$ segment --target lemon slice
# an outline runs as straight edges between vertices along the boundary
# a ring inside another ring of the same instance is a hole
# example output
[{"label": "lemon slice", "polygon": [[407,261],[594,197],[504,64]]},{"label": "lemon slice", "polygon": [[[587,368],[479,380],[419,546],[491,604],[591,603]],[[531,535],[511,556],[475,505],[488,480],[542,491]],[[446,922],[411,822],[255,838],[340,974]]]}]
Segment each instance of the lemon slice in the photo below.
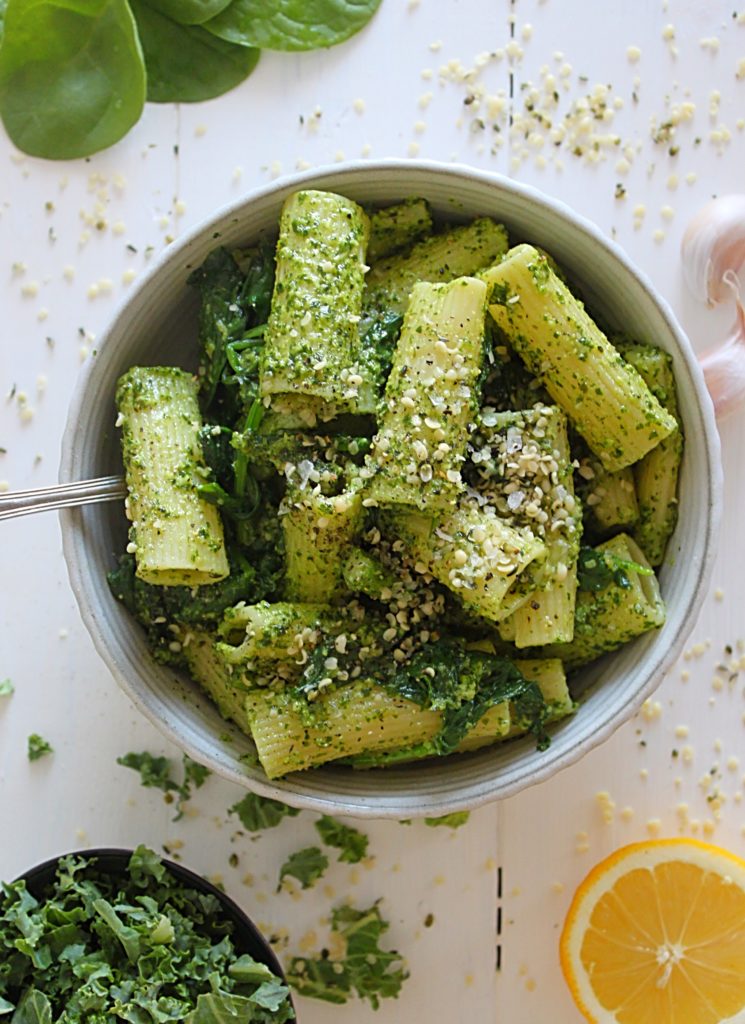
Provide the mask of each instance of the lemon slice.
[{"label": "lemon slice", "polygon": [[626,845],[596,866],[579,886],[569,910],[560,941],[561,968],[577,1004],[587,1020],[601,1024],[720,1024],[725,1021],[745,1021],[745,862],[722,848],[689,839],[668,839]]}]

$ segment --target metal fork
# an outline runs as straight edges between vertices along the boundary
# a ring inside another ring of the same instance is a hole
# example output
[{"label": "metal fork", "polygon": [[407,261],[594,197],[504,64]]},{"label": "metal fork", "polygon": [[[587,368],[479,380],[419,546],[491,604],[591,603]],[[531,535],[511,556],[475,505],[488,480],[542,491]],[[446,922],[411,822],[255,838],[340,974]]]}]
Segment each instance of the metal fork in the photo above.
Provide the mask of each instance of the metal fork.
[{"label": "metal fork", "polygon": [[120,500],[126,496],[126,485],[122,476],[110,476],[66,484],[61,484],[19,491],[11,491],[0,494],[0,520],[69,507]]}]

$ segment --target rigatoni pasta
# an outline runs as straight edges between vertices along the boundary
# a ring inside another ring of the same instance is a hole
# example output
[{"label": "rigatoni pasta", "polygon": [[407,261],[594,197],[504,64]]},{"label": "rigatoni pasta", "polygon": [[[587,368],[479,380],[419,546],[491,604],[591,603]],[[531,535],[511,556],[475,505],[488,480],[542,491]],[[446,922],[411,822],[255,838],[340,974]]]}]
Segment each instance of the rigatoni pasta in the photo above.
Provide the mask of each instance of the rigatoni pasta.
[{"label": "rigatoni pasta", "polygon": [[208,272],[192,275],[201,292],[201,384],[182,369],[134,368],[119,383],[133,547],[110,578],[113,591],[143,623],[157,656],[187,670],[225,715],[253,738],[259,760],[269,778],[329,763],[360,770],[470,752],[528,734],[540,751],[548,744],[550,723],[575,712],[573,671],[662,624],[666,612],[652,565],[660,564],[675,521],[677,474],[681,445],[670,360],[647,342],[610,342],[574,295],[550,255],[523,244],[508,250],[507,230],[487,217],[457,226],[433,224],[427,202],[416,196],[376,212],[332,192],[306,191],[291,196],[283,207],[273,265],[265,242],[253,249],[212,253]]}]

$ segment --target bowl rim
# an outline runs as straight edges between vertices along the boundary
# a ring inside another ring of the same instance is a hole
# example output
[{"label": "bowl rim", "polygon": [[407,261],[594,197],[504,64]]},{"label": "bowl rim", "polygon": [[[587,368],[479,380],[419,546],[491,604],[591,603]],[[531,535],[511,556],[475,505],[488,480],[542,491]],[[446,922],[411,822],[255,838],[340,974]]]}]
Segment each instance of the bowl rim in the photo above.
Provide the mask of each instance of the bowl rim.
[{"label": "bowl rim", "polygon": [[[261,949],[266,960],[262,960],[283,983],[287,985],[283,967],[269,942],[251,918],[236,901],[204,876],[182,864],[157,854],[161,863],[178,879],[202,893],[212,895],[218,900],[226,915],[250,936]],[[68,857],[76,857],[89,861],[95,859],[98,863],[94,866],[105,874],[117,875],[121,873],[119,869],[114,869],[110,863],[119,860],[126,863],[134,852],[134,848],[122,847],[92,847],[73,850],[53,856],[25,870],[13,879],[13,883],[24,881],[29,889],[36,884],[46,885],[42,876],[53,874],[61,859]],[[292,1004],[292,991],[289,998]]]},{"label": "bowl rim", "polygon": [[[131,305],[165,266],[179,261],[200,236],[217,224],[237,217],[251,204],[301,187],[333,188],[333,179],[341,179],[340,192],[355,178],[373,178],[377,172],[428,173],[457,182],[472,181],[481,186],[491,186],[550,211],[605,250],[632,277],[665,322],[693,385],[702,432],[702,452],[706,459],[701,478],[706,482],[708,513],[698,544],[698,576],[681,614],[678,628],[665,647],[646,653],[649,664],[645,682],[628,702],[624,716],[609,713],[595,730],[552,759],[540,761],[529,774],[500,783],[500,773],[471,782],[456,791],[427,797],[427,803],[419,803],[414,792],[393,804],[377,797],[345,794],[342,798],[299,791],[291,782],[251,777],[214,759],[145,702],[127,675],[110,659],[106,637],[87,594],[84,575],[79,572],[75,538],[76,509],[63,509],[60,513],[63,553],[79,611],[96,649],[126,695],[164,736],[199,762],[205,763],[223,777],[264,796],[319,813],[338,813],[361,818],[394,818],[443,815],[474,808],[511,796],[564,770],[609,738],[655,690],[682,651],[707,592],[713,571],[722,512],[722,470],[719,438],[712,405],[698,361],[669,303],[661,296],[646,273],[635,266],[621,246],[584,215],[538,189],[501,174],[454,162],[389,158],[373,161],[359,160],[310,168],[251,190],[212,212],[159,254],[132,291],[120,300],[97,346],[100,350],[126,318]],[[96,375],[96,360],[90,359],[79,377],[71,400],[61,444],[59,479],[64,483],[73,481],[75,437],[90,379]],[[290,780],[307,773],[292,773]]]}]

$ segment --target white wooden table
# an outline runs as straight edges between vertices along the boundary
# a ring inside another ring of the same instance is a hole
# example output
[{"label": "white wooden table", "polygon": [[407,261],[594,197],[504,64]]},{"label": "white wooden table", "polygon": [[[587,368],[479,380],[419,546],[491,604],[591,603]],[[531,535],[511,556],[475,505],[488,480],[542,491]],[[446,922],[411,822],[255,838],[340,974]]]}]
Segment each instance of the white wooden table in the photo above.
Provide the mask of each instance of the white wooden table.
[{"label": "white wooden table", "polygon": [[[413,156],[467,163],[513,176],[564,200],[616,238],[671,303],[697,349],[725,334],[733,311],[704,311],[684,292],[679,259],[679,241],[689,217],[711,196],[745,188],[745,6],[709,0],[608,0],[600,5],[572,0],[385,0],[373,23],[349,43],[330,51],[297,56],[264,54],[254,76],[229,95],[202,106],[149,106],[140,124],[116,147],[87,161],[58,164],[23,158],[0,136],[0,447],[0,479],[14,489],[54,482],[69,393],[131,279],[147,270],[148,257],[219,205],[296,168],[367,156]],[[302,1024],[407,1020],[572,1024],[579,1020],[560,977],[556,941],[571,892],[589,867],[619,844],[653,835],[698,835],[745,853],[743,687],[736,670],[717,674],[716,665],[740,659],[745,638],[741,477],[743,413],[723,428],[726,497],[721,556],[710,596],[691,638],[689,656],[662,682],[654,701],[601,748],[546,784],[476,813],[459,831],[387,822],[365,823],[376,859],[370,869],[333,866],[324,882],[298,899],[274,895],[278,866],[291,851],[314,841],[313,816],[307,813],[255,838],[236,836],[238,821],[226,813],[242,792],[213,776],[194,798],[191,813],[174,825],[171,808],[114,759],[132,749],[179,756],[123,697],[95,653],[72,601],[54,515],[14,520],[1,525],[0,678],[11,677],[17,692],[0,703],[0,876],[6,878],[61,850],[92,845],[166,844],[198,871],[217,876],[258,922],[282,938],[279,953],[305,950],[333,903],[346,896],[360,905],[382,896],[390,943],[405,953],[412,973],[400,998],[375,1013],[357,1002],[341,1008],[299,1000]],[[532,86],[556,98],[555,124],[572,108],[563,140],[525,131]],[[26,759],[26,737],[33,731],[49,739],[56,753],[31,765]],[[589,137],[578,132],[577,104],[594,92],[595,117]],[[501,921],[501,970],[495,972],[498,908]],[[681,120],[671,140],[664,126],[676,109]],[[492,101],[470,101],[481,82]],[[598,162],[586,155],[597,144]]]}]

